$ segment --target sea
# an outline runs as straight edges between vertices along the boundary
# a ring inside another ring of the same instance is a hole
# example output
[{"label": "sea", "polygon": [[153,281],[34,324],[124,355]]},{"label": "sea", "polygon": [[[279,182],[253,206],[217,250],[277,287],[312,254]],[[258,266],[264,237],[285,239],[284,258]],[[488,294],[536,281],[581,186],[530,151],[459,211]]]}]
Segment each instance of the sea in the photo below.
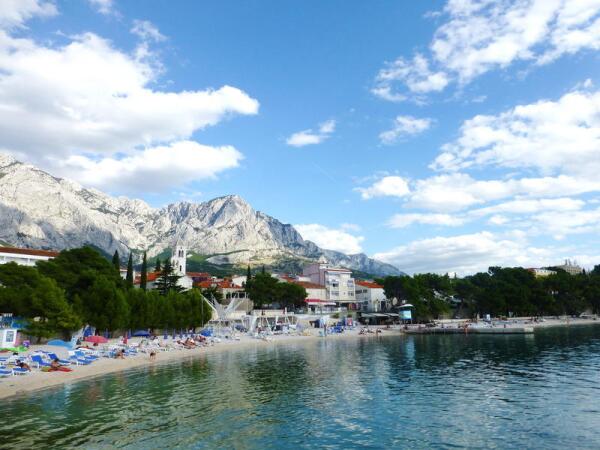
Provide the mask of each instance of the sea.
[{"label": "sea", "polygon": [[437,448],[600,449],[600,326],[580,326],[538,330],[532,335],[439,335],[309,339],[299,342],[234,349],[99,377],[0,401],[0,448],[171,449],[344,449]]}]

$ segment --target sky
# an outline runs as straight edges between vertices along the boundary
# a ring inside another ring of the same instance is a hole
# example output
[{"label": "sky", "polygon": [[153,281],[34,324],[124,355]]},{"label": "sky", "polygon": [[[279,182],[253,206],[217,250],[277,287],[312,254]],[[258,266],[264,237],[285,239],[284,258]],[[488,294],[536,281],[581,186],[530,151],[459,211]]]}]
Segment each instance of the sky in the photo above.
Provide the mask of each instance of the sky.
[{"label": "sky", "polygon": [[412,273],[427,272],[469,274],[495,265],[533,267],[561,264],[566,257],[588,268],[600,262],[600,0],[502,0],[394,1],[306,0],[302,1],[156,0],[1,0],[0,5],[0,150],[52,173],[111,194],[139,198],[156,207],[179,201],[201,202],[227,194],[239,194],[255,208],[297,228],[301,235],[323,247],[350,253],[362,252]]}]

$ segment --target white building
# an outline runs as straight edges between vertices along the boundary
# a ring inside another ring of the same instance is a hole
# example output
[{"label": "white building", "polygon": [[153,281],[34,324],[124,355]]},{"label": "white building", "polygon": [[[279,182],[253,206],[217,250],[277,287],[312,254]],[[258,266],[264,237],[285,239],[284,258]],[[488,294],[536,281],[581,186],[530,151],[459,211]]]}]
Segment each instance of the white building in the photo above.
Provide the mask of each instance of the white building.
[{"label": "white building", "polygon": [[385,295],[383,286],[373,282],[361,281],[356,281],[355,293],[356,301],[360,308],[362,310],[370,312],[377,312],[385,310],[387,300]]},{"label": "white building", "polygon": [[575,261],[571,262],[571,260],[566,259],[563,265],[555,266],[557,269],[561,269],[565,271],[571,275],[575,275],[579,274],[583,272],[583,270]]},{"label": "white building", "polygon": [[181,277],[178,281],[179,286],[180,286],[186,290],[192,289],[193,285],[193,279],[187,275],[186,267],[187,261],[187,248],[180,242],[178,242],[173,252],[172,251],[171,264],[175,273]]},{"label": "white building", "polygon": [[33,266],[39,261],[46,261],[57,257],[60,253],[52,251],[28,249],[11,247],[0,247],[0,264],[5,264],[10,262],[14,262],[20,265]]},{"label": "white building", "polygon": [[310,264],[304,268],[303,275],[309,278],[311,283],[318,285],[324,286],[326,291],[326,299],[335,303],[340,306],[347,306],[356,302],[355,293],[355,284],[351,271],[347,269],[330,267],[327,262],[322,259],[319,262]]},{"label": "white building", "polygon": [[556,271],[543,268],[532,268],[528,270],[533,273],[535,277],[545,277],[556,274],[557,273]]}]

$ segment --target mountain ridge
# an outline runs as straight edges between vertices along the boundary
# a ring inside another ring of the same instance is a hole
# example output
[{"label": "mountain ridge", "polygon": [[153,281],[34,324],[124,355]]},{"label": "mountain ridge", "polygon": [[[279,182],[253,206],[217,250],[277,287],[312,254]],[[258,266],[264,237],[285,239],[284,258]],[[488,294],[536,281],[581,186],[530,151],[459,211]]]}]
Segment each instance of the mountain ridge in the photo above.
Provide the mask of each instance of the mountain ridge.
[{"label": "mountain ridge", "polygon": [[55,177],[34,166],[20,162],[10,156],[0,154],[0,240],[27,247],[63,249],[92,244],[110,254],[117,250],[121,255],[132,251],[138,254],[145,250],[152,257],[175,245],[180,240],[192,251],[203,255],[231,254],[221,259],[221,263],[240,265],[275,265],[282,260],[313,261],[323,256],[333,264],[376,275],[402,274],[396,267],[370,258],[364,254],[349,255],[321,248],[312,242],[304,239],[294,227],[253,208],[237,194],[223,196],[201,203],[183,201],[169,204],[161,208],[153,208],[142,200],[111,196],[97,189],[85,187],[71,180]]}]

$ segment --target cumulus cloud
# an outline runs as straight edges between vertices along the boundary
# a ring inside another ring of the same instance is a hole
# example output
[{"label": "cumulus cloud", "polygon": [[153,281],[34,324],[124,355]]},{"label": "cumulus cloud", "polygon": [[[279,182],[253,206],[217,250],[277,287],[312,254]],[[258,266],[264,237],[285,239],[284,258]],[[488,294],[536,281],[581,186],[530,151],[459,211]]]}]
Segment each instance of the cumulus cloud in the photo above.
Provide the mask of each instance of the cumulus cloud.
[{"label": "cumulus cloud", "polygon": [[[109,41],[93,33],[85,33],[71,38],[63,45],[48,47],[26,38],[17,38],[5,33],[0,36],[0,134],[2,138],[2,150],[61,175],[71,175],[84,184],[88,183],[83,171],[66,172],[64,161],[82,161],[89,165],[107,165],[123,174],[128,173],[122,161],[136,162],[150,151],[162,150],[166,161],[175,153],[173,144],[190,139],[195,132],[216,124],[234,115],[253,115],[258,113],[259,102],[236,87],[226,86],[215,89],[176,91],[161,90],[155,87],[160,74],[147,47],[149,41],[162,40],[160,32],[148,22],[138,22],[133,27],[144,40],[145,52],[138,49],[132,54],[119,50]],[[206,162],[192,157],[185,172],[168,172],[183,167],[179,165],[165,166],[174,185],[190,179],[188,173],[204,174],[205,166],[220,171],[220,167],[234,167],[238,164]],[[146,186],[152,186],[154,180],[146,178]],[[25,14],[21,8],[21,17],[30,17],[32,13]],[[227,147],[216,147],[222,155]],[[96,184],[103,184],[92,176]]]},{"label": "cumulus cloud", "polygon": [[342,252],[348,254],[356,254],[362,251],[361,243],[365,238],[362,236],[357,236],[350,233],[344,229],[334,229],[318,224],[302,224],[294,226],[304,239],[312,241],[321,248]]},{"label": "cumulus cloud", "polygon": [[[402,101],[408,98],[407,92],[417,96],[431,92],[438,92],[444,89],[448,83],[447,75],[443,72],[431,72],[428,61],[423,55],[417,54],[410,62],[401,57],[390,63],[387,63],[385,67],[379,71],[375,81],[375,85],[372,89],[372,93],[379,97],[389,101]],[[396,87],[397,83],[404,87],[404,91],[398,91]]]},{"label": "cumulus cloud", "polygon": [[95,10],[101,14],[106,15],[111,15],[114,11],[114,0],[88,0],[88,2]]},{"label": "cumulus cloud", "polygon": [[299,147],[310,145],[318,144],[328,139],[335,130],[336,124],[336,120],[330,119],[320,124],[317,130],[309,129],[294,133],[286,139],[286,144],[290,146]]},{"label": "cumulus cloud", "polygon": [[397,101],[431,92],[439,92],[453,80],[463,85],[491,70],[506,68],[519,61],[537,65],[547,64],[565,55],[577,53],[587,49],[600,50],[600,0],[448,0],[442,12],[443,22],[435,32],[429,47],[429,55],[418,53],[410,60],[401,58],[383,68],[376,77],[373,93],[387,100]]},{"label": "cumulus cloud", "polygon": [[73,155],[60,164],[63,173],[68,174],[70,178],[83,179],[89,185],[109,190],[116,185],[122,190],[135,193],[140,191],[153,192],[160,192],[174,185],[174,176],[177,185],[185,184],[191,181],[214,178],[223,171],[237,167],[244,156],[232,146],[214,147],[199,144],[193,141],[177,141],[165,146],[152,147],[122,158],[104,158],[95,160],[82,155]]},{"label": "cumulus cloud", "polygon": [[404,197],[410,193],[408,183],[404,178],[397,176],[385,176],[369,187],[365,188],[355,188],[355,191],[360,192],[362,199],[370,199],[376,197],[390,196],[395,197]]},{"label": "cumulus cloud", "polygon": [[396,214],[389,220],[388,225],[392,228],[404,228],[414,224],[421,224],[443,226],[459,226],[465,223],[465,218],[460,217],[447,214],[410,213],[404,214]]},{"label": "cumulus cloud", "polygon": [[387,144],[392,144],[405,137],[419,134],[427,130],[431,126],[432,120],[428,118],[417,118],[407,115],[404,116],[400,115],[395,118],[392,129],[382,132],[379,136],[382,143]]},{"label": "cumulus cloud", "polygon": [[146,20],[133,20],[133,26],[130,31],[130,32],[139,37],[143,40],[149,41],[160,42],[165,40],[167,38],[162,34],[161,34],[157,27],[150,22]]},{"label": "cumulus cloud", "polygon": [[539,248],[531,246],[521,239],[512,239],[484,231],[484,232],[446,237],[436,237],[414,241],[391,250],[373,255],[376,259],[393,264],[410,274],[427,272],[446,273],[454,272],[463,275],[487,270],[491,266],[513,266],[536,267],[553,264],[560,260],[561,253],[556,253],[552,248]]},{"label": "cumulus cloud", "polygon": [[0,29],[7,29],[23,27],[26,21],[34,17],[50,17],[59,14],[53,2],[40,0],[3,0],[0,4]]},{"label": "cumulus cloud", "polygon": [[545,100],[530,104],[520,105],[497,115],[479,115],[463,123],[458,140],[444,146],[432,166],[436,170],[457,170],[471,167],[498,166],[514,169],[535,169],[544,174],[563,173],[579,175],[584,173],[592,174],[595,179],[600,167],[600,92],[588,92],[575,91],[566,94],[557,101]]}]

